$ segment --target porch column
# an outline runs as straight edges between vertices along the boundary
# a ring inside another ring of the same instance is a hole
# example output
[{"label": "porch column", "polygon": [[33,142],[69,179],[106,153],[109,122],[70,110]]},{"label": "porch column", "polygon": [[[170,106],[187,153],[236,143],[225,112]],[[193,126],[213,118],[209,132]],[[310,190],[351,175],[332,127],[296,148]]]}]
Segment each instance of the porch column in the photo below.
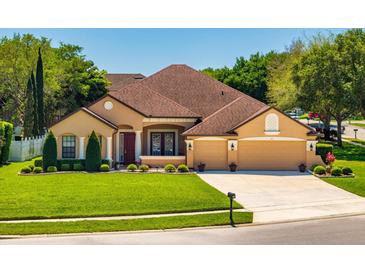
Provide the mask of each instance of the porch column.
[{"label": "porch column", "polygon": [[135,131],[135,159],[136,161],[140,159],[142,148],[142,139],[141,137],[142,131]]},{"label": "porch column", "polygon": [[186,146],[186,163],[189,168],[194,168],[194,153],[193,148],[194,150],[194,144],[193,140],[185,140]]},{"label": "porch column", "polygon": [[116,157],[115,161],[120,162],[120,147],[119,149],[120,143],[120,133],[118,129],[118,132],[116,134],[116,140],[115,145]]},{"label": "porch column", "polygon": [[85,159],[84,148],[85,148],[84,143],[85,137],[79,137],[79,159]]},{"label": "porch column", "polygon": [[112,160],[112,137],[106,137],[107,141],[106,152],[106,159],[108,160]]}]

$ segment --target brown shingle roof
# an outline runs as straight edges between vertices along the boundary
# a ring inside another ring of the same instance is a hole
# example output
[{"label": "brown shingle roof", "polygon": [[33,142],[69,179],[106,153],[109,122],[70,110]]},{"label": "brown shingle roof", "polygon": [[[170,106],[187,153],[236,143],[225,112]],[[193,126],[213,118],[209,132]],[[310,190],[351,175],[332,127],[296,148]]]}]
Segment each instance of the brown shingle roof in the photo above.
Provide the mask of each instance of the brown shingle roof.
[{"label": "brown shingle roof", "polygon": [[185,65],[172,65],[142,80],[140,83],[165,96],[205,118],[239,97],[245,97],[248,103],[259,104],[264,105],[264,104],[251,97],[220,82],[208,76]]},{"label": "brown shingle roof", "polygon": [[136,82],[125,87],[117,91],[111,92],[108,94],[116,99],[127,105],[142,114],[148,117],[159,117],[182,118],[198,118],[201,116],[198,114],[193,112],[185,107],[180,105],[174,101],[156,92],[140,82]]},{"label": "brown shingle roof", "polygon": [[109,91],[115,91],[120,89],[127,85],[128,85],[137,81],[139,81],[145,78],[145,76],[141,74],[121,74],[123,73],[117,74],[112,73],[110,74],[106,74],[106,76],[107,80],[111,82],[111,86],[108,87]]},{"label": "brown shingle roof", "polygon": [[206,118],[200,123],[184,132],[183,135],[214,135],[219,136],[232,135],[236,135],[231,131],[233,127],[245,120],[249,119],[249,118],[257,113],[265,110],[270,108],[270,107],[260,102],[255,102],[249,99],[245,96],[241,96]]}]

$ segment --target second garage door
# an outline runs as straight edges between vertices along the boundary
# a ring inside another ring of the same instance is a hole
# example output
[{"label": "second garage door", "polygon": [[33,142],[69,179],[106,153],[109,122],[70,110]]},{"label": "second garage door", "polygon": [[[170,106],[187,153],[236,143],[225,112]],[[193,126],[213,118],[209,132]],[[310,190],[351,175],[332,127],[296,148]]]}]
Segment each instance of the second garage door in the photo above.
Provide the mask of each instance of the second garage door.
[{"label": "second garage door", "polygon": [[306,148],[305,141],[239,141],[238,150],[238,164],[240,170],[298,170],[298,165],[305,163],[305,158]]},{"label": "second garage door", "polygon": [[201,162],[206,164],[206,169],[227,169],[227,141],[212,141],[214,140],[206,141],[200,140],[194,142],[194,168]]}]

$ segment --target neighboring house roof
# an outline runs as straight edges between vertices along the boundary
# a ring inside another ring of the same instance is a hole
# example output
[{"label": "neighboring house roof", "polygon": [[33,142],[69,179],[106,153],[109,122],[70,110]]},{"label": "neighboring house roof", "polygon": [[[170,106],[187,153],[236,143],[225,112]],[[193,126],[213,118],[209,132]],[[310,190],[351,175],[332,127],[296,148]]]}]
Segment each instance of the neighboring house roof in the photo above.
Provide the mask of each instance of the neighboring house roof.
[{"label": "neighboring house roof", "polygon": [[239,97],[245,97],[250,102],[254,103],[264,104],[251,97],[216,80],[208,76],[185,65],[170,65],[164,69],[142,80],[140,83],[165,96],[205,118],[223,107]]},{"label": "neighboring house roof", "polygon": [[204,135],[208,136],[213,135],[219,136],[232,135],[236,135],[232,130],[233,127],[256,114],[270,108],[270,107],[264,104],[250,100],[245,96],[243,96],[236,99],[206,118],[200,123],[189,129],[182,134],[185,135]]},{"label": "neighboring house roof", "polygon": [[109,73],[111,74],[106,74],[106,76],[107,80],[111,82],[111,86],[108,87],[108,90],[111,91],[115,91],[120,89],[127,85],[141,80],[145,78],[145,76],[139,73],[135,74],[115,73]]},{"label": "neighboring house roof", "polygon": [[195,113],[174,101],[158,93],[151,89],[147,86],[143,85],[142,82],[136,82],[138,83],[131,84],[117,91],[113,92],[109,92],[109,95],[147,117],[159,117],[182,118],[198,118],[201,116],[199,114]]}]

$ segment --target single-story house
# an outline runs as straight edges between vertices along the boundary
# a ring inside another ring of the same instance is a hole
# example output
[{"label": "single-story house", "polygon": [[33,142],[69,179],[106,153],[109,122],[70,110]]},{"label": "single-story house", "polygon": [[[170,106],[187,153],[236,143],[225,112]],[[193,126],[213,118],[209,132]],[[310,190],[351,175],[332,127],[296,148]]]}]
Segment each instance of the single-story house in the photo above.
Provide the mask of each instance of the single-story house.
[{"label": "single-story house", "polygon": [[148,77],[138,74],[111,74],[107,76],[112,83],[108,93],[88,106],[80,109],[64,117],[50,128],[58,140],[58,159],[84,159],[88,137],[94,129],[101,143],[102,157],[126,165],[138,161],[153,166],[162,166],[168,163],[176,164],[185,163],[191,168],[196,168],[199,163],[205,163],[207,169],[227,169],[230,163],[238,164],[238,170],[296,170],[300,164],[311,165],[322,161],[315,153],[317,135],[313,129],[289,117],[284,113],[185,65],[171,65]]}]

